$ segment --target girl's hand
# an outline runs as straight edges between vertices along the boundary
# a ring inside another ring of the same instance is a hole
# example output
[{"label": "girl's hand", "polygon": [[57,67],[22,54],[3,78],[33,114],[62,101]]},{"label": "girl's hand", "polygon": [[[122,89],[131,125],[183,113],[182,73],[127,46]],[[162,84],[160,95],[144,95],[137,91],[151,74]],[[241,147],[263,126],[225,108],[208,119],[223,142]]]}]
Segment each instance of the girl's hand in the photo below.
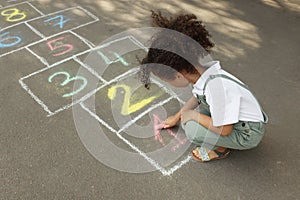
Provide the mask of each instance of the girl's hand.
[{"label": "girl's hand", "polygon": [[186,124],[187,121],[192,120],[198,123],[199,123],[199,121],[200,113],[194,110],[186,110],[188,111],[183,111],[181,114],[181,120],[183,124]]},{"label": "girl's hand", "polygon": [[180,119],[181,118],[176,115],[174,115],[167,118],[167,119],[163,121],[164,127],[162,128],[170,128],[174,126],[179,122]]}]

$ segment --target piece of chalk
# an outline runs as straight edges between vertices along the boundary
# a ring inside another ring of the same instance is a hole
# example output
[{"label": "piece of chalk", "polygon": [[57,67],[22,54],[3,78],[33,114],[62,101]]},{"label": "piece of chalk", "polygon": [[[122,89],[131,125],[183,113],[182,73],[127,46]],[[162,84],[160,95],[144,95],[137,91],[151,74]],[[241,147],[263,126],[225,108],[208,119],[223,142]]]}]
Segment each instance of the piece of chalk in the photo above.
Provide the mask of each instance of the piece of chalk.
[{"label": "piece of chalk", "polygon": [[155,125],[155,129],[157,130],[158,129],[163,129],[165,126],[166,125],[162,123],[158,125]]}]

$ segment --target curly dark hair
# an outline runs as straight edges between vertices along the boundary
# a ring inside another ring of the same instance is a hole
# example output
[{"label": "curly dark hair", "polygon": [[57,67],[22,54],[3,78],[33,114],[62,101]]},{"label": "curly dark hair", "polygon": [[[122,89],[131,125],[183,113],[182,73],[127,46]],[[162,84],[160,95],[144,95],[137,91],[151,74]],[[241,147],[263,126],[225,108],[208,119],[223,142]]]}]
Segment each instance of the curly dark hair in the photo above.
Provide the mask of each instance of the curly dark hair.
[{"label": "curly dark hair", "polygon": [[[199,56],[203,57],[204,56],[211,52],[211,48],[215,45],[210,40],[211,36],[201,21],[193,14],[180,14],[174,17],[168,17],[162,16],[161,12],[155,12],[151,10],[152,26],[157,27],[164,28],[163,30],[153,36],[151,40],[151,44],[146,57],[141,61],[140,78],[145,87],[148,89],[150,88],[150,74],[151,72],[158,77],[169,80],[174,79],[176,72],[180,72],[193,73],[197,72],[195,67],[195,63],[199,63]],[[197,42],[202,48],[198,46],[192,45],[185,39],[187,38]],[[179,32],[181,34],[170,34],[170,30]],[[188,62],[185,55],[189,55]]]}]

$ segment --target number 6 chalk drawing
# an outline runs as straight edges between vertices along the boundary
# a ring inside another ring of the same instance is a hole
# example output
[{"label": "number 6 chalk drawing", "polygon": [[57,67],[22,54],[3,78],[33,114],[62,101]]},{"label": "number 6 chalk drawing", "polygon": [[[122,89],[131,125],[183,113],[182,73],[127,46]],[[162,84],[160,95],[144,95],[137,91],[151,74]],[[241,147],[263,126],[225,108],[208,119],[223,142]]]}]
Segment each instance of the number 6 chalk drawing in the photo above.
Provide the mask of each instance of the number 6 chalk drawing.
[{"label": "number 6 chalk drawing", "polygon": [[[47,43],[47,44],[51,51],[58,50],[56,49],[64,48],[66,47],[67,49],[59,53],[55,54],[53,54],[54,57],[63,55],[73,50],[74,49],[73,45],[69,44],[63,44],[59,43],[59,45],[55,44],[57,41],[63,40],[66,38],[64,37],[59,37],[61,38],[57,38],[48,42]],[[54,46],[53,44],[54,42]]]},{"label": "number 6 chalk drawing", "polygon": [[108,98],[112,100],[115,99],[118,87],[119,88],[121,88],[125,90],[124,100],[121,112],[122,115],[128,115],[135,112],[139,110],[150,103],[159,96],[152,96],[148,98],[136,103],[132,105],[130,105],[131,89],[129,86],[122,84],[114,86],[112,86],[108,91]]},{"label": "number 6 chalk drawing", "polygon": [[[6,48],[11,47],[20,43],[21,41],[22,43],[22,39],[20,37],[16,36],[8,36],[4,38],[2,38],[2,37],[7,35],[11,33],[10,32],[6,32],[0,35],[0,48]],[[12,40],[16,40],[10,43],[4,43],[5,41],[9,41]]]},{"label": "number 6 chalk drawing", "polygon": [[113,53],[117,58],[117,59],[112,61],[107,57],[100,51],[97,51],[98,55],[102,56],[101,57],[105,62],[105,63],[109,65],[113,63],[121,61],[120,62],[125,66],[129,66],[129,65],[125,60],[125,59],[121,57],[118,53],[114,52]]},{"label": "number 6 chalk drawing", "polygon": [[57,20],[58,18],[59,22],[52,25],[53,27],[58,26],[62,29],[63,28],[65,23],[71,20],[69,19],[65,19],[63,15],[57,15],[57,16],[44,20],[44,22],[49,22],[55,20]]},{"label": "number 6 chalk drawing", "polygon": [[7,9],[1,12],[1,15],[5,17],[6,17],[6,21],[11,22],[15,22],[20,21],[26,18],[26,14],[23,12],[19,12],[21,11],[16,8],[10,8],[12,9]]},{"label": "number 6 chalk drawing", "polygon": [[83,83],[77,90],[72,92],[73,93],[65,94],[64,93],[63,97],[68,97],[72,96],[76,94],[85,88],[88,82],[87,79],[81,76],[76,76],[71,78],[70,74],[66,72],[58,72],[56,73],[55,73],[48,78],[48,82],[52,83],[52,79],[56,76],[61,75],[65,75],[66,77],[65,81],[60,84],[61,86],[65,86],[66,85],[72,81],[78,80],[82,80],[83,82]]}]

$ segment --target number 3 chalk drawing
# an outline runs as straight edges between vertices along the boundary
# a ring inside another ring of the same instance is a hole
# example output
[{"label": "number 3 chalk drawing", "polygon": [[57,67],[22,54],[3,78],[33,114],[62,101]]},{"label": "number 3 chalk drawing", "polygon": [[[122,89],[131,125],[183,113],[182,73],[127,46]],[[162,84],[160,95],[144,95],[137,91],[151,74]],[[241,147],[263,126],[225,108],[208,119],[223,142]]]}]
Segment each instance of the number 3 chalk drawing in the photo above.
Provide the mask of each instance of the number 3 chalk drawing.
[{"label": "number 3 chalk drawing", "polygon": [[68,97],[72,96],[76,94],[85,88],[88,82],[85,77],[80,76],[76,76],[71,78],[70,74],[66,72],[59,72],[55,73],[48,78],[48,82],[50,82],[51,83],[53,78],[59,75],[63,75],[66,76],[66,80],[59,85],[64,86],[73,81],[80,80],[84,83],[76,90],[71,93],[65,94],[64,93],[63,97]]}]

